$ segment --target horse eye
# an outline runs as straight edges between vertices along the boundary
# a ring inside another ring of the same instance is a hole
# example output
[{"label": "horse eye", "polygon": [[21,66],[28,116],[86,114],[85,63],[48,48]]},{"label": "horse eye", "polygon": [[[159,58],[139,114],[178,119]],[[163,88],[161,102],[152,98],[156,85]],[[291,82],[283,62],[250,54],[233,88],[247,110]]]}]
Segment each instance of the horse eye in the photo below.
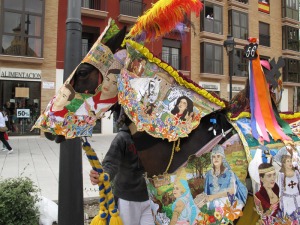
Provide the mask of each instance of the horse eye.
[{"label": "horse eye", "polygon": [[80,76],[85,76],[86,74],[86,72],[84,71],[79,71],[78,74]]}]

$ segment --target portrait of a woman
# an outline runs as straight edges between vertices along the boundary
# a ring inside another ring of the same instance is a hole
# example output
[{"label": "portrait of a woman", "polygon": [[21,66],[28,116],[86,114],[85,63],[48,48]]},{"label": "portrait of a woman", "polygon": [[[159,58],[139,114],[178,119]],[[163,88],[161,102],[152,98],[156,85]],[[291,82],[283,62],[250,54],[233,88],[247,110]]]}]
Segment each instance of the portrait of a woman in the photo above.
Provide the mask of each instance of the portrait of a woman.
[{"label": "portrait of a woman", "polygon": [[237,207],[242,208],[246,202],[248,192],[246,187],[239,179],[231,169],[229,165],[226,160],[224,150],[221,145],[217,145],[212,149],[211,156],[212,169],[207,172],[205,176],[205,186],[204,191],[205,195],[201,194],[200,204],[196,204],[201,208],[207,202],[210,210],[216,207],[223,207],[228,199],[228,195],[233,195],[238,202]]},{"label": "portrait of a woman", "polygon": [[169,225],[191,225],[196,224],[196,220],[198,217],[199,210],[195,204],[188,184],[187,180],[183,179],[182,176],[177,176],[176,181],[175,179],[174,185],[173,194],[176,199],[172,206],[173,215],[172,217]]},{"label": "portrait of a woman", "polygon": [[182,96],[177,99],[175,106],[171,112],[174,115],[178,118],[183,121],[185,121],[191,118],[192,118],[193,114],[193,103],[191,99],[185,96]]}]

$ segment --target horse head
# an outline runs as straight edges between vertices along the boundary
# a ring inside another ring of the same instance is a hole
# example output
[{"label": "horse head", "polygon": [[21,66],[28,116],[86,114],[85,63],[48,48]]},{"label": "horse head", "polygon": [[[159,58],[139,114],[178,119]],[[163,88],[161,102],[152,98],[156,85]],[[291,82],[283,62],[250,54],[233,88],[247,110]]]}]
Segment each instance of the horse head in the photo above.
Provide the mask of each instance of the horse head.
[{"label": "horse head", "polygon": [[[38,119],[32,129],[38,128],[45,132],[45,136],[51,140],[55,139],[58,143],[66,139],[64,138],[71,138],[83,136],[90,136],[97,119],[101,117],[117,100],[117,77],[123,65],[126,54],[122,49],[121,45],[124,39],[126,31],[126,26],[121,30],[116,30],[113,21],[109,19],[109,25],[100,36],[91,49],[81,62],[68,78],[58,92],[48,104],[42,115]],[[70,100],[69,98],[71,93],[76,92]],[[63,95],[68,95],[68,98],[64,98]],[[67,90],[67,87],[72,89],[74,90]]]}]

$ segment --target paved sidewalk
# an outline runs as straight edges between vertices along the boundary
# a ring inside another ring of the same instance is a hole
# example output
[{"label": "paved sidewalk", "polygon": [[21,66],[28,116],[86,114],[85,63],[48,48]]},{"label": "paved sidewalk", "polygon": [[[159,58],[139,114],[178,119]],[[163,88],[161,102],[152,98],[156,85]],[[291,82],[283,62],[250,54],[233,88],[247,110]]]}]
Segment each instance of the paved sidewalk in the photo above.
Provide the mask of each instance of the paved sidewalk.
[{"label": "paved sidewalk", "polygon": [[[52,200],[58,200],[59,163],[59,153],[60,145],[43,137],[38,136],[34,137],[29,136],[27,137],[10,137],[9,143],[15,151],[11,154],[6,154],[6,152],[1,151],[2,146],[2,142],[0,142],[0,178],[19,177],[30,177],[41,190],[41,195]],[[116,136],[113,134],[109,135],[97,134],[88,139],[91,145],[97,153],[99,159],[102,160],[108,149],[112,140]],[[82,155],[83,164],[83,184],[84,198],[98,197],[98,188],[90,183],[89,174],[91,167],[83,151],[82,150],[83,156]]]}]

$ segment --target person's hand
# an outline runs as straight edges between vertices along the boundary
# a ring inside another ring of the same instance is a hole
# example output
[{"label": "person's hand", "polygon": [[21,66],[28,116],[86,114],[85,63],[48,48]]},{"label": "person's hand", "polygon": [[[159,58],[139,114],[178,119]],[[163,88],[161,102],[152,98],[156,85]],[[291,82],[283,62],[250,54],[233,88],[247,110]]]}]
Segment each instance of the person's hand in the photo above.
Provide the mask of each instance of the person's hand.
[{"label": "person's hand", "polygon": [[200,193],[202,194],[198,194],[194,200],[195,204],[199,207],[197,208],[202,208],[208,201],[208,196],[204,193]]},{"label": "person's hand", "polygon": [[186,122],[191,123],[194,115],[194,112],[190,112],[190,114],[188,111],[185,117]]},{"label": "person's hand", "polygon": [[93,185],[97,185],[99,182],[99,175],[97,171],[93,170],[91,170],[89,175],[90,177],[91,182]]},{"label": "person's hand", "polygon": [[273,212],[278,208],[279,204],[279,202],[276,202],[278,203],[271,204],[270,208]]},{"label": "person's hand", "polygon": [[233,195],[231,194],[235,194],[235,190],[234,187],[232,187],[228,190],[229,194]]}]

